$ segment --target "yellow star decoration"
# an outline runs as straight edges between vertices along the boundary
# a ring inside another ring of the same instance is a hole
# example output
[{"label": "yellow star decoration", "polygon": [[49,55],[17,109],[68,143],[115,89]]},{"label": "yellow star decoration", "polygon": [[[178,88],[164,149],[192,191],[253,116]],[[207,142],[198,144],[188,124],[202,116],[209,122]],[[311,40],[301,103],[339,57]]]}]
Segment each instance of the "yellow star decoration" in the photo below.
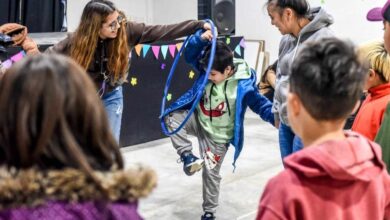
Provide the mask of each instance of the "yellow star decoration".
[{"label": "yellow star decoration", "polygon": [[227,37],[226,40],[226,44],[230,44],[231,42],[231,41],[230,37]]},{"label": "yellow star decoration", "polygon": [[136,86],[137,84],[137,78],[133,77],[131,79],[131,84],[132,86]]},{"label": "yellow star decoration", "polygon": [[172,98],[172,94],[170,93],[168,93],[167,97],[167,101],[170,101]]},{"label": "yellow star decoration", "polygon": [[189,73],[189,78],[192,79],[194,78],[195,73],[191,70]]}]

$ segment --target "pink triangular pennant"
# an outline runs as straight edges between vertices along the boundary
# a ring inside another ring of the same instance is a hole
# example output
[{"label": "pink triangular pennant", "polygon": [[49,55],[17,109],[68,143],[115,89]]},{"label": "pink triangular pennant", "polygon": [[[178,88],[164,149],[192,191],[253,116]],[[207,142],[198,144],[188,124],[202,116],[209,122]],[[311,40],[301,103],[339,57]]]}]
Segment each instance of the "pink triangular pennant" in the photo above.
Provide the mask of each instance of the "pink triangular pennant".
[{"label": "pink triangular pennant", "polygon": [[172,57],[174,58],[176,50],[176,45],[169,45],[168,48],[169,46],[169,51]]},{"label": "pink triangular pennant", "polygon": [[160,46],[152,46],[152,50],[154,55],[157,60],[159,56]]},{"label": "pink triangular pennant", "polygon": [[140,56],[140,54],[143,44],[137,44],[135,47],[136,54],[139,56]]},{"label": "pink triangular pennant", "polygon": [[242,40],[240,42],[240,46],[244,48],[246,47],[245,41],[243,37]]}]

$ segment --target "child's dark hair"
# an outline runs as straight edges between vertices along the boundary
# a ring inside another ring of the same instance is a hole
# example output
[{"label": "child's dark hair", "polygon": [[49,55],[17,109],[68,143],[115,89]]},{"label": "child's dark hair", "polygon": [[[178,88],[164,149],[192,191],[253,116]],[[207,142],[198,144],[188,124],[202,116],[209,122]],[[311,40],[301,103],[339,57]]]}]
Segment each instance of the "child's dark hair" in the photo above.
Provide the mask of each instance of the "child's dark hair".
[{"label": "child's dark hair", "polygon": [[[223,73],[226,67],[230,66],[234,69],[233,56],[233,52],[225,42],[218,40],[216,45],[216,49],[213,63],[212,68],[213,69]],[[203,58],[200,61],[200,67],[204,69],[207,68],[208,63],[209,61],[211,50],[211,45],[207,46],[204,52]]]},{"label": "child's dark hair", "polygon": [[290,78],[290,91],[298,96],[301,100],[303,105],[313,118],[320,120],[333,120],[346,118],[352,111],[361,95],[367,74],[367,69],[359,60],[352,43],[333,38],[329,38],[316,42],[311,42],[306,44],[299,53],[292,67],[292,72]]},{"label": "child's dark hair", "polygon": [[263,73],[260,80],[261,82],[265,82],[266,80],[267,75],[269,70],[271,70],[275,72],[276,75],[277,63],[278,65],[278,60],[276,60],[273,64],[269,65]]},{"label": "child's dark hair", "polygon": [[281,13],[282,9],[289,8],[295,11],[296,15],[299,17],[306,17],[308,14],[310,9],[309,2],[308,4],[307,0],[268,0],[266,4],[268,6],[272,4],[276,6],[277,9],[281,9],[280,11]]}]

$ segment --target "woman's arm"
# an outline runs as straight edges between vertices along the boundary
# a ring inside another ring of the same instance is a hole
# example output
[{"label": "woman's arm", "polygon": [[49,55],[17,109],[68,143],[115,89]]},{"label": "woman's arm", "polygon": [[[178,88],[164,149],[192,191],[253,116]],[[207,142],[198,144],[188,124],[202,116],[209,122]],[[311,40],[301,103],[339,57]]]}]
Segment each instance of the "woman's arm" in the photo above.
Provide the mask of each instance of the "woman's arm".
[{"label": "woman's arm", "polygon": [[198,30],[195,34],[191,36],[188,42],[184,51],[184,56],[187,63],[189,63],[195,68],[200,72],[199,61],[201,59],[202,53],[204,49],[209,43],[206,32],[202,31],[203,30]]},{"label": "woman's arm", "polygon": [[133,46],[140,43],[149,43],[157,41],[167,41],[172,40],[192,34],[197,30],[203,28],[209,28],[209,26],[206,22],[202,21],[192,20],[188,20],[176,24],[166,25],[147,25],[143,23],[128,22],[127,27],[127,33],[129,45]]},{"label": "woman's arm", "polygon": [[45,50],[45,53],[56,53],[68,55],[69,52],[70,42],[71,35],[69,34],[67,37],[56,44],[50,47]]}]

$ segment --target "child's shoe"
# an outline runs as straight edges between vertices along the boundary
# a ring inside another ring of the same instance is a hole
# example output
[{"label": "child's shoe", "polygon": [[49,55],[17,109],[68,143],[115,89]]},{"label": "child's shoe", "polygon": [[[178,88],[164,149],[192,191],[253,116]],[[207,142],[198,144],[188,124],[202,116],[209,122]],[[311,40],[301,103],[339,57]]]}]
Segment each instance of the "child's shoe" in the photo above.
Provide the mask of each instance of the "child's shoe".
[{"label": "child's shoe", "polygon": [[201,216],[201,220],[215,220],[216,219],[213,213],[209,212],[205,212],[204,215]]},{"label": "child's shoe", "polygon": [[180,158],[183,163],[183,169],[186,175],[190,176],[194,174],[196,172],[202,169],[202,167],[204,163],[204,161],[193,155],[191,151],[186,151],[181,154]]}]

